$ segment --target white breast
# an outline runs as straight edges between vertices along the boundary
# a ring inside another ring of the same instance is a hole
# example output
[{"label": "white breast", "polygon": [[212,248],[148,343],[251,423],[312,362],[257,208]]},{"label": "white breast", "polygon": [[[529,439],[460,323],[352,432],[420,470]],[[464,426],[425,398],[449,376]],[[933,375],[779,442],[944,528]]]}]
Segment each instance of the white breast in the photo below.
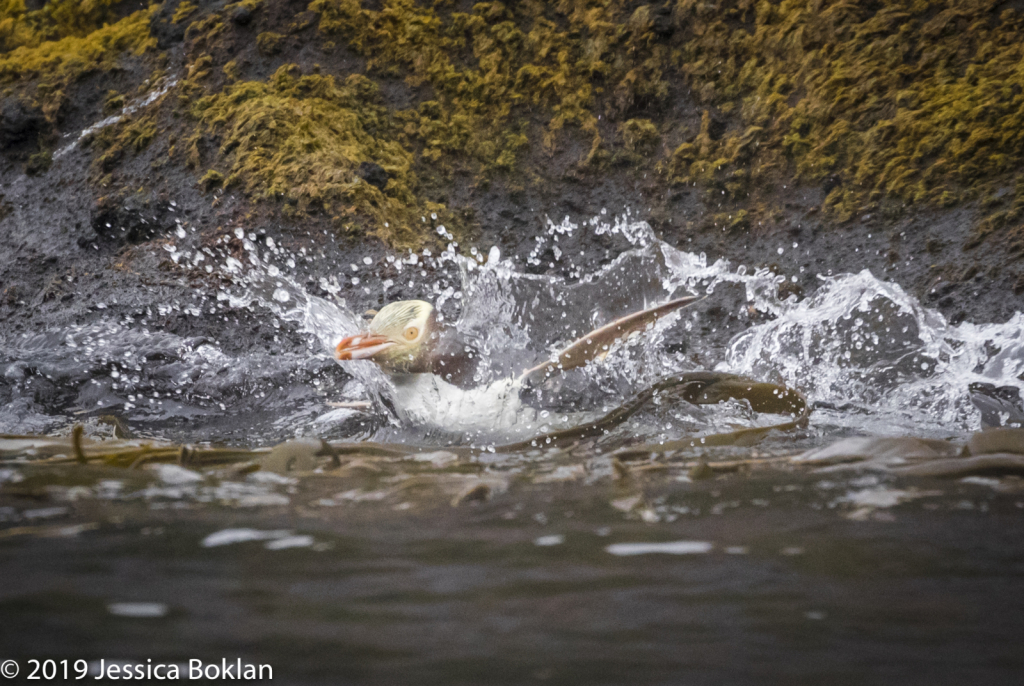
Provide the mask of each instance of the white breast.
[{"label": "white breast", "polygon": [[510,379],[502,379],[487,385],[469,389],[461,389],[433,374],[425,373],[393,377],[396,407],[410,421],[446,427],[456,431],[484,427],[502,428],[514,426],[520,421],[523,408],[519,398],[519,385]]}]

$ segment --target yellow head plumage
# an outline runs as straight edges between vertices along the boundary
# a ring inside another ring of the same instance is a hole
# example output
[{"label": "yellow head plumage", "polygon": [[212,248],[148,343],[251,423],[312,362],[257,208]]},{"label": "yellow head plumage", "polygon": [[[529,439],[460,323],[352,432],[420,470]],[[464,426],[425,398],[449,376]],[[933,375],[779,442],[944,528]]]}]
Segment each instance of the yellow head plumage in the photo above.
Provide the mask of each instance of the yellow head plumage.
[{"label": "yellow head plumage", "polygon": [[428,341],[436,329],[436,318],[434,308],[430,303],[419,300],[408,300],[391,303],[380,309],[368,325],[366,332],[345,338],[337,346],[335,356],[340,360],[361,359],[371,359],[387,371],[393,373],[412,373],[427,371]]}]

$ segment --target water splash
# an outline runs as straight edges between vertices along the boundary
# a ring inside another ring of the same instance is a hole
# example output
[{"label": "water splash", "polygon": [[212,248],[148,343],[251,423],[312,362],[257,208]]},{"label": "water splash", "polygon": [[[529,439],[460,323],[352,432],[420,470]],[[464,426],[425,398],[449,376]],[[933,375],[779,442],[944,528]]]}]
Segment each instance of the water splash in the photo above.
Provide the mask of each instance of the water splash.
[{"label": "water splash", "polygon": [[949,324],[939,312],[924,307],[895,283],[882,282],[867,271],[825,278],[816,294],[801,302],[781,303],[773,309],[778,318],[737,335],[719,368],[737,373],[776,378],[802,389],[819,408],[818,421],[878,433],[946,435],[980,429],[982,417],[972,391],[980,385],[1021,389],[1024,366],[1024,317],[1019,313],[1004,324]]},{"label": "water splash", "polygon": [[[454,241],[436,256],[428,250],[334,266],[314,284],[302,276],[322,258],[306,247],[290,252],[273,239],[233,228],[212,243],[201,244],[179,227],[177,243],[166,248],[181,270],[218,278],[224,285],[210,298],[165,306],[198,319],[249,310],[280,328],[286,323],[306,337],[305,346],[274,338],[279,350],[234,356],[215,341],[182,339],[145,328],[140,322],[107,320],[45,336],[0,339],[0,358],[12,387],[21,388],[0,417],[0,431],[50,430],[75,408],[108,407],[160,429],[174,418],[206,421],[209,436],[223,439],[225,423],[249,439],[309,434],[440,443],[500,443],[563,427],[607,411],[667,375],[708,367],[799,388],[817,408],[812,424],[821,435],[851,431],[892,435],[948,435],[976,430],[982,424],[1015,421],[1013,397],[1024,383],[1024,314],[1002,324],[951,324],[898,287],[867,272],[820,278],[819,290],[804,300],[779,295],[784,276],[680,250],[659,240],[649,225],[628,216],[607,219],[602,215],[584,223],[549,222],[525,260],[503,257],[497,249],[461,254]],[[421,406],[397,403],[397,386],[371,362],[336,364],[330,353],[339,340],[365,327],[364,309],[406,296],[427,299],[483,355],[476,394],[453,396],[436,384],[420,390]],[[723,289],[741,290],[744,300],[735,320],[743,323],[754,310],[762,322],[739,329],[727,345],[704,339],[707,316],[695,307],[659,321],[651,330],[615,346],[603,362],[564,374],[528,396],[509,386],[510,379],[579,336],[619,316],[688,293],[707,294],[706,306],[721,307]],[[700,429],[759,422],[742,402],[714,409],[662,404],[653,406],[621,429],[643,440],[670,440]],[[41,413],[25,391],[28,376],[44,377],[64,399]],[[330,408],[329,401],[370,400],[376,408],[374,422],[351,408]],[[594,265],[593,251],[581,256],[579,248],[601,239],[608,256]],[[979,409],[979,387],[999,390],[987,410]],[[443,225],[437,233],[452,240]],[[132,363],[143,352],[145,364]]]}]

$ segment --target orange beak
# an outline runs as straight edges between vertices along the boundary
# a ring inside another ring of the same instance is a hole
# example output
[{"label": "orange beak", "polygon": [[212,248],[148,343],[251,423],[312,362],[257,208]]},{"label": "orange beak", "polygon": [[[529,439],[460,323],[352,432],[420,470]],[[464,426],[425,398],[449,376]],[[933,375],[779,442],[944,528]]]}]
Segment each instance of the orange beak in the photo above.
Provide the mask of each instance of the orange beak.
[{"label": "orange beak", "polygon": [[368,359],[396,344],[385,336],[367,333],[361,333],[341,339],[336,348],[335,357],[339,360],[359,360]]}]

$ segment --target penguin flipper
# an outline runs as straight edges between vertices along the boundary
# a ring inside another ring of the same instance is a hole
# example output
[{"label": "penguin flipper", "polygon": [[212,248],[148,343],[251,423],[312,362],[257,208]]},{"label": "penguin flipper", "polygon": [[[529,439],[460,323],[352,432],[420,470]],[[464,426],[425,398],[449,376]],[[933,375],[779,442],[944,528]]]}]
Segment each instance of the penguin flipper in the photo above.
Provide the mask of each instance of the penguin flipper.
[{"label": "penguin flipper", "polygon": [[617,319],[575,340],[551,359],[525,371],[519,378],[520,383],[529,387],[542,382],[558,370],[568,370],[582,366],[592,360],[602,360],[616,340],[623,338],[634,332],[645,328],[662,317],[700,299],[696,296],[685,296]]}]

